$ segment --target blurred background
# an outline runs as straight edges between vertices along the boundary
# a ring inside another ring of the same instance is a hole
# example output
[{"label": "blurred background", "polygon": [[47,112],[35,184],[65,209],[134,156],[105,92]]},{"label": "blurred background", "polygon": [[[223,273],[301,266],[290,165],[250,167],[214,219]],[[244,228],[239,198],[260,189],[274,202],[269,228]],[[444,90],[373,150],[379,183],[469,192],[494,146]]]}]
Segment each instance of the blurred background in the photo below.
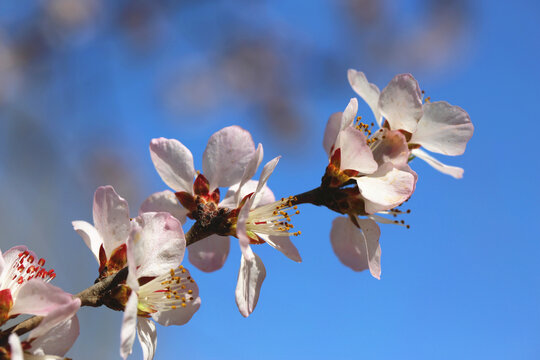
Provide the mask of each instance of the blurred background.
[{"label": "blurred background", "polygon": [[[74,294],[92,284],[97,275],[97,263],[71,225],[72,220],[92,221],[92,197],[97,186],[111,184],[130,204],[133,217],[148,194],[166,189],[151,163],[147,145],[152,137],[177,138],[192,150],[198,170],[207,138],[216,130],[235,123],[247,129],[265,148],[265,159],[283,156],[268,184],[279,198],[317,187],[327,162],[321,143],[327,116],[343,109],[354,94],[345,78],[348,67],[360,70],[382,89],[396,73],[411,72],[432,100],[444,100],[468,110],[476,130],[464,156],[440,160],[465,168],[464,180],[453,180],[415,159],[411,166],[420,174],[416,193],[408,204],[412,212],[406,219],[412,229],[382,225],[382,280],[376,280],[367,273],[355,273],[341,264],[333,253],[328,236],[334,215],[328,209],[305,206],[293,222],[303,235],[294,239],[305,262],[297,265],[270,247],[254,247],[267,266],[267,276],[256,311],[246,320],[238,313],[233,296],[241,254],[234,240],[225,268],[209,275],[189,266],[200,287],[202,307],[187,326],[171,328],[158,327],[157,359],[328,359],[538,359],[540,355],[540,296],[538,216],[533,208],[539,202],[538,126],[540,38],[540,2],[529,0],[506,2],[459,0],[317,0],[295,1],[245,0],[124,0],[47,0],[39,1],[2,1],[0,8],[0,249],[24,243],[45,258],[58,275],[53,283]],[[68,356],[77,359],[119,359],[119,334],[122,314],[105,308],[80,310],[81,334]],[[359,114],[369,119],[371,111],[362,103]],[[136,342],[132,359],[142,357]]]}]

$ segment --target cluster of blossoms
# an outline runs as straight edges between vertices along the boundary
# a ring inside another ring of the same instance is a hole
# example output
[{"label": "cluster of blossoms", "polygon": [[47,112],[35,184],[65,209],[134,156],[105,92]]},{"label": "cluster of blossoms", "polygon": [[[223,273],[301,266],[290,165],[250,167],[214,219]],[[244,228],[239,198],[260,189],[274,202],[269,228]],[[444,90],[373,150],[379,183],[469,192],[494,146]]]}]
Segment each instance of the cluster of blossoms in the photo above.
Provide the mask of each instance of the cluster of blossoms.
[{"label": "cluster of blossoms", "polygon": [[[0,326],[22,313],[42,316],[23,342],[17,335],[25,333],[14,327],[0,333],[0,359],[20,359],[46,355],[63,356],[77,338],[79,326],[75,313],[81,305],[104,306],[124,312],[120,340],[120,354],[125,360],[131,351],[137,333],[145,359],[152,359],[157,345],[155,321],[164,326],[186,324],[201,305],[198,286],[182,263],[185,250],[189,248],[189,261],[201,271],[210,272],[220,269],[228,257],[231,236],[237,238],[241,254],[235,296],[239,312],[246,317],[254,311],[266,273],[263,262],[253,249],[257,245],[269,244],[293,261],[301,262],[301,257],[290,238],[301,234],[291,222],[291,216],[299,214],[298,205],[308,203],[326,207],[342,215],[333,221],[330,237],[334,251],[343,264],[356,271],[369,270],[376,279],[381,275],[380,223],[409,226],[395,217],[410,212],[399,207],[413,195],[418,177],[408,164],[417,156],[441,172],[460,179],[463,169],[442,164],[422,149],[446,155],[462,155],[474,129],[468,115],[463,109],[443,101],[431,102],[425,98],[415,79],[409,74],[398,75],[381,91],[360,72],[349,70],[348,77],[353,90],[368,104],[374,115],[374,123],[364,123],[358,115],[358,101],[353,97],[343,112],[335,113],[329,118],[322,143],[329,160],[319,187],[301,194],[277,199],[266,183],[279,162],[278,156],[263,166],[257,181],[253,179],[263,160],[263,145],[256,146],[249,132],[237,126],[224,127],[210,137],[202,158],[202,172],[195,169],[192,153],[177,139],[154,138],[150,144],[150,155],[158,174],[170,189],[152,194],[141,205],[137,217],[131,219],[128,204],[111,186],[100,187],[95,192],[93,208],[93,225],[84,221],[74,221],[73,226],[93,254],[98,264],[96,284],[74,297],[47,283],[56,274],[43,268],[45,262],[23,247],[11,248],[0,259]],[[188,219],[194,221],[186,234],[182,227]]]}]

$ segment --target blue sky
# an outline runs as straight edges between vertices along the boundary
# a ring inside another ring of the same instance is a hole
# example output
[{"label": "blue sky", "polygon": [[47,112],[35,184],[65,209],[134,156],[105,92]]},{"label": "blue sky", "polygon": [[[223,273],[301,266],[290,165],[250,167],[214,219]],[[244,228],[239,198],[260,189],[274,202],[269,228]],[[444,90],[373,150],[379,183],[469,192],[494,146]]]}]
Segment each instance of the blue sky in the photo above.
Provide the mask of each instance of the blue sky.
[{"label": "blue sky", "polygon": [[[419,175],[416,193],[407,204],[413,212],[406,218],[412,229],[382,225],[382,278],[378,281],[366,273],[355,273],[341,264],[332,251],[329,239],[331,222],[337,215],[326,209],[305,205],[293,222],[303,235],[294,239],[304,262],[298,265],[268,246],[253,247],[266,264],[267,274],[255,312],[247,320],[238,313],[233,296],[241,254],[234,239],[224,268],[209,275],[191,268],[200,288],[202,307],[187,326],[172,328],[158,327],[158,359],[268,359],[285,358],[308,359],[509,359],[537,359],[540,355],[540,296],[538,216],[534,209],[540,198],[537,184],[540,176],[537,154],[539,129],[538,115],[540,71],[540,30],[537,17],[540,7],[536,1],[517,0],[510,3],[487,1],[469,3],[465,33],[441,66],[423,70],[399,61],[379,65],[364,53],[341,62],[329,88],[322,86],[327,79],[317,78],[322,62],[295,63],[291,73],[306,85],[292,92],[294,106],[307,117],[307,124],[291,138],[271,123],[262,123],[249,105],[229,95],[227,84],[212,83],[213,89],[227,94],[218,107],[205,112],[167,113],[156,95],[156,80],[166,82],[169,76],[163,69],[177,61],[199,64],[209,61],[201,45],[180,39],[162,47],[151,62],[139,60],[117,44],[117,37],[74,48],[70,59],[54,65],[58,74],[68,70],[76,75],[75,87],[84,97],[66,98],[61,81],[47,85],[52,89],[44,95],[28,94],[28,103],[66,103],[47,114],[51,122],[45,127],[48,134],[61,134],[52,143],[67,159],[67,170],[81,163],[81,153],[97,151],[92,144],[111,146],[139,189],[131,193],[126,183],[112,183],[121,195],[133,194],[129,200],[133,214],[147,195],[166,188],[153,168],[147,146],[152,137],[177,138],[193,151],[196,167],[201,169],[201,157],[209,135],[221,128],[235,123],[251,131],[255,142],[264,144],[266,162],[278,154],[283,156],[268,184],[278,197],[292,195],[318,186],[328,160],[322,148],[322,136],[328,115],[344,108],[354,94],[346,80],[347,67],[361,70],[382,89],[396,73],[412,72],[432,100],[445,100],[468,111],[476,129],[464,156],[439,159],[466,169],[462,181],[445,176],[416,159],[411,165]],[[238,18],[264,28],[270,18],[280,37],[293,37],[316,53],[327,49],[337,58],[346,53],[369,51],[368,47],[355,48],[354,38],[339,26],[342,19],[326,1],[280,2],[265,6],[264,17],[254,19],[232,6],[228,10]],[[51,240],[56,248],[67,249],[68,257],[81,262],[81,272],[59,282],[74,293],[92,282],[97,271],[88,251],[70,228],[70,220],[91,220],[91,198],[94,188],[87,187],[78,194],[62,197],[63,208],[54,223],[62,228],[61,237]],[[116,359],[121,315],[106,309],[83,309],[81,313],[81,337],[69,356],[82,359],[90,358],[88,351],[100,345],[103,358]],[[228,46],[227,40],[215,35],[220,31],[210,5],[199,11],[178,14],[163,27],[185,34],[197,25],[208,23],[208,32],[196,35],[209,49]],[[405,14],[400,20],[414,28],[423,5],[420,1],[403,4],[395,11]],[[109,337],[95,345],[100,322],[106,317]],[[2,243],[2,250],[22,241],[11,236]],[[189,102],[189,93],[177,92],[178,103]],[[304,49],[286,49],[284,61]],[[47,247],[25,233],[29,245]],[[57,268],[69,270],[59,256],[53,262]],[[364,104],[359,111],[367,118],[372,114]],[[136,343],[133,358],[141,357]],[[81,147],[82,138],[94,141]],[[100,184],[100,172],[91,177]]]}]

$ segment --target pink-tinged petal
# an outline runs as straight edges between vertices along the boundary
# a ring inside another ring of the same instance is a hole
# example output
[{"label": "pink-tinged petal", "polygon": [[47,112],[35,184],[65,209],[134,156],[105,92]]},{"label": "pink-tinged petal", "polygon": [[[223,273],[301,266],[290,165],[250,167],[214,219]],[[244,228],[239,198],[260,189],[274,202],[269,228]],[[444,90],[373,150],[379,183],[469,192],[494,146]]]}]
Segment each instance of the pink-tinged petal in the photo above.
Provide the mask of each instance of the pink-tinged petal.
[{"label": "pink-tinged petal", "polygon": [[413,155],[427,162],[431,166],[437,170],[443,173],[451,176],[457,179],[462,179],[464,171],[462,168],[448,165],[442,163],[427,153],[420,149],[413,149],[411,152]]},{"label": "pink-tinged petal", "polygon": [[380,234],[381,234],[380,229],[376,222],[371,219],[356,219],[359,224],[360,228],[365,239],[366,251],[367,251],[369,267],[371,273],[374,278],[380,279],[381,271],[381,250],[379,242]]},{"label": "pink-tinged petal", "polygon": [[261,238],[267,243],[274,248],[281,252],[290,259],[296,262],[300,263],[302,260],[300,255],[297,249],[288,236],[276,236],[264,234],[256,234]]},{"label": "pink-tinged petal", "polygon": [[363,174],[370,174],[376,171],[378,166],[369,147],[366,143],[366,138],[361,131],[352,127],[348,127],[340,132],[338,136],[338,142],[341,149],[341,164],[340,166],[341,170],[348,170],[348,169],[357,171]]},{"label": "pink-tinged petal", "polygon": [[262,191],[266,184],[270,176],[273,172],[278,163],[281,156],[278,156],[271,160],[264,166],[260,176],[254,196],[255,198],[252,204],[252,207],[258,205],[261,201],[263,195]]},{"label": "pink-tinged petal", "polygon": [[407,164],[409,156],[409,151],[407,142],[404,135],[400,132],[386,129],[382,129],[378,134],[378,140],[373,147],[373,156],[376,162],[381,165],[389,161],[397,167]]},{"label": "pink-tinged petal", "polygon": [[[155,321],[164,326],[177,325],[183,325],[187,323],[200,308],[201,300],[199,296],[199,290],[197,282],[184,282],[185,288],[178,291],[178,296],[184,297],[188,300],[185,303],[186,306],[179,306],[175,309],[164,311],[159,311],[152,314],[152,317]],[[186,278],[190,276],[189,270],[185,268],[186,272],[182,273],[182,277]]]},{"label": "pink-tinged petal", "polygon": [[264,152],[262,144],[259,143],[257,148],[251,159],[247,165],[242,178],[238,186],[240,188],[255,175],[256,172],[263,159]]},{"label": "pink-tinged petal", "polygon": [[421,92],[418,83],[411,74],[401,74],[395,76],[387,86],[383,90],[380,95],[378,104],[381,113],[389,123],[392,130],[403,130],[412,133],[416,130],[418,122],[422,116],[423,112],[422,107]]},{"label": "pink-tinged petal", "polygon": [[138,319],[137,326],[137,332],[140,344],[142,349],[143,355],[143,360],[152,360],[154,356],[157,345],[157,337],[156,326],[152,321],[142,317]]},{"label": "pink-tinged petal", "polygon": [[237,306],[241,314],[245,317],[249,316],[254,310],[257,304],[262,284],[266,276],[266,271],[263,263],[259,256],[252,252],[249,247],[248,250],[252,255],[250,260],[243,255],[242,256],[237,285],[235,293]]},{"label": "pink-tinged petal", "polygon": [[97,261],[99,264],[99,250],[103,242],[101,236],[97,230],[94,226],[85,221],[73,221],[72,225],[74,229],[81,237],[90,250],[91,250]]},{"label": "pink-tinged petal", "polygon": [[368,176],[356,178],[357,184],[360,190],[362,196],[365,200],[365,209],[367,213],[372,214],[377,212],[391,209],[401,204],[411,196],[415,187],[415,176],[411,170],[407,171],[398,169],[390,163],[385,163],[374,173]]},{"label": "pink-tinged petal", "polygon": [[247,257],[251,262],[253,253],[249,247],[250,239],[248,235],[247,236],[246,222],[249,216],[249,212],[253,203],[254,197],[252,196],[244,205],[240,211],[237,220],[236,236],[239,240],[239,245],[242,252],[243,256]]},{"label": "pink-tinged petal", "polygon": [[16,333],[12,333],[8,338],[8,342],[10,346],[10,352],[11,360],[24,360],[24,358],[22,346],[19,338]]},{"label": "pink-tinged petal", "polygon": [[171,188],[177,192],[183,191],[193,194],[193,184],[195,173],[193,162],[193,157],[189,149],[177,140],[173,139],[157,138],[150,141],[150,152],[153,163],[158,173],[164,182]]},{"label": "pink-tinged petal", "polygon": [[177,219],[184,225],[188,211],[181,205],[173,192],[168,190],[166,190],[161,192],[157,192],[149,196],[142,204],[139,210],[139,214],[150,212],[165,212],[169,213]]},{"label": "pink-tinged petal", "polygon": [[[343,264],[355,271],[362,271],[368,269],[375,278],[380,279],[380,257],[381,253],[378,241],[380,235],[380,231],[376,223],[371,220],[364,220],[356,219],[357,222],[363,221],[361,225],[364,231],[362,231],[357,227],[346,217],[338,217],[333,222],[330,236],[333,249],[337,256]],[[366,221],[371,223],[364,223]]]},{"label": "pink-tinged petal", "polygon": [[29,314],[43,316],[48,314],[57,308],[72,303],[74,300],[70,294],[57,287],[43,281],[42,279],[34,278],[23,284],[15,295],[14,298],[14,304],[9,314]]},{"label": "pink-tinged petal", "polygon": [[333,154],[334,147],[338,134],[341,129],[341,121],[343,114],[342,112],[336,112],[329,117],[325,130],[323,140],[323,147],[330,159],[332,152]]},{"label": "pink-tinged petal", "polygon": [[248,164],[252,158],[255,151],[255,145],[249,132],[237,126],[231,126],[222,129],[212,135],[209,140],[203,155],[203,171],[210,184],[211,191],[218,187],[228,187],[240,181]]},{"label": "pink-tinged petal", "polygon": [[42,356],[46,355],[50,355],[63,357],[75,342],[79,334],[80,330],[78,318],[75,314],[74,316],[57,325],[42,336],[37,338],[32,341],[30,352],[34,355],[38,355]]},{"label": "pink-tinged petal", "polygon": [[94,196],[93,215],[94,225],[101,236],[107,257],[109,257],[113,250],[119,246],[125,243],[129,235],[130,227],[130,222],[129,209],[127,201],[118,195],[115,191],[112,186],[102,186],[97,189]]},{"label": "pink-tinged petal", "polygon": [[137,272],[136,247],[135,243],[136,243],[137,234],[141,233],[141,227],[138,221],[133,222],[131,235],[128,239],[126,246],[126,257],[128,269],[128,273],[126,281],[126,285],[130,287],[134,292],[139,290],[138,276]]},{"label": "pink-tinged petal", "polygon": [[120,355],[124,360],[131,354],[136,332],[137,318],[137,313],[138,297],[134,290],[130,296],[125,307],[121,331],[121,336]]},{"label": "pink-tinged petal", "polygon": [[224,264],[230,251],[230,240],[228,236],[221,236],[215,234],[194,243],[189,246],[188,255],[189,261],[199,269],[205,272],[212,272],[220,269]]},{"label": "pink-tinged petal", "polygon": [[11,248],[1,255],[2,259],[4,264],[3,269],[0,274],[0,289],[4,289],[8,288],[8,284],[12,282],[10,270],[19,259],[19,254],[29,250],[26,246],[19,245],[21,246],[16,246]]},{"label": "pink-tinged petal", "polygon": [[378,103],[380,94],[380,90],[375,84],[369,83],[364,73],[357,71],[353,69],[349,69],[347,74],[349,82],[354,91],[369,105],[379,126],[381,126],[381,115],[380,111],[378,107]]},{"label": "pink-tinged petal", "polygon": [[466,148],[467,143],[473,135],[474,127],[467,112],[458,106],[453,106],[444,101],[423,104],[423,109],[424,113],[418,124],[416,131],[412,136],[410,143],[418,144],[430,151],[441,154],[454,156],[463,154]]},{"label": "pink-tinged petal", "polygon": [[358,100],[355,98],[351,98],[350,102],[349,103],[345,109],[342,115],[340,128],[342,130],[352,125],[356,117],[358,110]]},{"label": "pink-tinged petal", "polygon": [[[238,186],[234,185],[228,189],[227,193],[225,197],[222,202],[220,202],[219,206],[222,207],[236,208],[241,200],[247,195],[256,192],[258,185],[258,181],[254,180],[249,180],[242,187],[238,193]],[[262,189],[258,192],[255,200],[252,206],[253,208],[275,202],[275,197],[272,191],[268,186],[264,185]],[[237,198],[240,201],[236,201]]]},{"label": "pink-tinged petal", "polygon": [[133,239],[133,249],[135,257],[135,262],[137,266],[137,277],[158,276],[180,265],[183,258],[186,245],[183,231],[180,222],[170,214],[166,213],[143,213],[133,220],[139,225],[133,230],[131,236]]},{"label": "pink-tinged petal", "polygon": [[75,316],[76,312],[79,310],[81,303],[80,299],[76,298],[71,300],[71,302],[57,307],[52,311],[47,314],[37,327],[30,332],[28,339],[36,339],[48,334],[51,330],[55,328],[67,320]]}]

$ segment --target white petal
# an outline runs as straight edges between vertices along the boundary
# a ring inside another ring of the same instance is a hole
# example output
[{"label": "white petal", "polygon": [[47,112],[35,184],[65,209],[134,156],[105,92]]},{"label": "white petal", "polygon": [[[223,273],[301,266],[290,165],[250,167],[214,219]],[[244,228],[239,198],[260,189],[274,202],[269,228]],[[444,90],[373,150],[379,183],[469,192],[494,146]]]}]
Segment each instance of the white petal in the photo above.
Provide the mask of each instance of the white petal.
[{"label": "white petal", "polygon": [[353,69],[348,69],[348,79],[350,84],[353,89],[370,107],[379,126],[381,126],[381,115],[378,107],[378,103],[380,94],[380,90],[375,84],[369,83],[364,73],[357,71]]},{"label": "white petal", "polygon": [[87,222],[83,221],[73,221],[72,225],[74,229],[82,238],[85,243],[92,252],[96,259],[99,264],[99,250],[103,242],[101,236],[95,227]]},{"label": "white petal", "polygon": [[267,243],[273,247],[281,252],[290,259],[296,262],[301,262],[302,260],[300,255],[297,249],[288,236],[276,236],[264,234],[256,234],[261,238]]},{"label": "white petal", "polygon": [[189,149],[177,140],[173,139],[157,138],[159,139],[152,139],[150,143],[150,154],[155,167],[162,180],[171,188],[176,191],[185,191],[189,193],[193,193],[193,184],[195,173],[193,162],[193,157]]},{"label": "white petal", "polygon": [[139,340],[143,353],[143,360],[152,360],[154,356],[157,345],[157,334],[155,325],[152,321],[145,318],[139,318],[137,324],[137,332]]},{"label": "white petal", "polygon": [[130,220],[129,209],[127,201],[118,195],[115,191],[112,186],[102,186],[97,189],[94,196],[93,214],[94,222],[94,226],[102,237],[103,245],[108,258],[113,250],[117,247],[125,243],[129,235],[130,227]]},{"label": "white petal", "polygon": [[249,132],[237,126],[231,126],[220,130],[212,135],[209,140],[203,155],[203,172],[210,184],[210,190],[212,191],[217,187],[228,187],[240,181],[248,164],[252,158],[255,151],[255,146]]},{"label": "white petal", "polygon": [[352,127],[348,127],[339,133],[338,138],[339,147],[341,148],[341,162],[340,166],[341,170],[351,169],[359,172],[362,174],[370,174],[376,171],[378,166],[369,147],[366,143],[366,139],[363,133],[359,130]]},{"label": "white petal", "polygon": [[[221,207],[236,208],[241,200],[247,195],[256,192],[258,185],[258,181],[254,180],[249,180],[242,187],[238,193],[238,186],[234,185],[229,188],[224,199],[219,205]],[[275,197],[273,193],[268,186],[265,185],[257,194],[256,199],[252,206],[253,208],[275,202]],[[237,198],[240,201],[236,201]]]},{"label": "white petal", "polygon": [[333,152],[336,139],[341,128],[341,121],[343,114],[342,112],[337,112],[332,114],[328,120],[325,130],[323,140],[323,146],[329,158]]},{"label": "white petal", "polygon": [[243,256],[245,256],[250,260],[252,260],[253,252],[249,249],[250,240],[247,234],[246,226],[246,222],[249,216],[249,212],[253,203],[254,197],[253,196],[249,199],[248,199],[240,211],[238,215],[237,221],[236,236],[239,240],[239,245],[242,252]]},{"label": "white petal", "polygon": [[[245,317],[249,316],[254,310],[257,304],[261,287],[266,275],[266,271],[264,265],[258,255],[252,253],[253,255],[249,261],[244,255],[242,255],[241,264],[239,272],[237,285],[235,293],[237,305],[241,314]],[[250,248],[247,250],[251,252]]]},{"label": "white petal", "polygon": [[165,212],[169,213],[176,218],[183,224],[186,220],[186,216],[188,211],[181,205],[173,192],[168,190],[166,190],[161,192],[157,192],[149,196],[143,203],[140,208],[139,213],[140,214],[148,212]]},{"label": "white petal", "polygon": [[416,131],[412,136],[410,143],[418,144],[430,151],[447,155],[460,155],[464,153],[467,143],[473,135],[474,127],[466,111],[457,106],[453,106],[443,100],[438,102],[428,103],[424,104],[423,109],[424,113],[418,124]]},{"label": "white petal", "polygon": [[[51,330],[57,327],[69,319],[73,318],[80,307],[81,301],[76,298],[71,300],[71,302],[56,308],[52,311],[47,314],[37,327],[30,332],[28,339],[36,339],[41,337],[51,332]],[[75,339],[66,339],[65,343],[58,344],[59,347],[63,348],[67,347],[66,352],[72,344],[67,343],[72,340],[75,341]],[[75,335],[70,333],[71,336]],[[74,337],[77,338],[76,334]]]},{"label": "white petal", "polygon": [[358,102],[356,98],[351,98],[350,102],[349,103],[344,111],[342,115],[341,124],[341,130],[342,130],[350,126],[351,126],[355,119],[358,111]]},{"label": "white petal", "polygon": [[411,152],[412,154],[425,161],[431,166],[437,170],[443,173],[451,176],[457,179],[459,179],[463,177],[464,170],[462,168],[443,164],[438,160],[431,156],[427,153],[420,149],[413,149]]},{"label": "white petal", "polygon": [[21,286],[14,299],[14,304],[10,311],[10,314],[30,314],[44,316],[48,314],[59,307],[73,303],[74,300],[70,294],[57,287],[45,282],[38,278],[34,278],[25,283]]},{"label": "white petal", "polygon": [[188,253],[189,261],[199,269],[205,272],[212,272],[221,268],[224,264],[227,258],[230,248],[230,240],[228,236],[222,236],[214,234],[210,236],[194,243],[189,246]]},{"label": "white petal", "polygon": [[251,159],[247,165],[242,178],[238,186],[240,188],[249,180],[254,176],[259,166],[262,161],[264,152],[262,144],[259,143],[257,148]]},{"label": "white petal", "polygon": [[134,229],[131,236],[133,239],[133,248],[135,256],[135,261],[137,265],[137,277],[158,276],[180,265],[184,256],[185,246],[185,240],[183,231],[180,222],[168,213],[144,213],[133,220],[139,224],[139,227]]},{"label": "white petal", "polygon": [[355,271],[362,271],[368,269],[375,278],[380,279],[380,257],[381,253],[378,241],[380,235],[380,231],[377,225],[374,221],[357,219],[356,220],[363,229],[363,232],[358,228],[346,217],[338,217],[333,222],[330,236],[333,249],[335,253],[342,263]]},{"label": "white petal", "polygon": [[374,173],[370,175],[356,178],[357,184],[360,190],[361,194],[365,199],[365,211],[370,214],[381,211],[391,209],[401,204],[411,196],[415,187],[415,176],[411,170],[407,171],[398,169],[390,163],[385,163]]},{"label": "white petal", "polygon": [[411,74],[401,74],[395,76],[387,86],[383,90],[380,95],[378,104],[381,113],[389,123],[392,130],[397,130],[401,129],[412,133],[416,130],[417,124],[422,116],[422,105],[420,89],[417,82]]},{"label": "white petal", "polygon": [[138,296],[134,290],[131,294],[125,307],[121,331],[121,337],[120,354],[124,360],[131,354],[136,331],[137,318],[137,314]]},{"label": "white petal", "polygon": [[375,144],[372,150],[375,161],[380,165],[390,161],[394,166],[398,167],[408,163],[409,153],[408,145],[404,135],[399,131],[395,131],[384,128],[378,135],[378,140]]},{"label": "white petal", "polygon": [[266,184],[269,178],[269,177],[273,172],[278,163],[281,156],[278,156],[266,163],[261,173],[257,186],[255,196],[259,196],[259,193],[263,188]]},{"label": "white petal", "polygon": [[0,289],[5,289],[10,287],[13,282],[11,270],[14,267],[15,263],[19,261],[19,254],[23,253],[27,250],[36,260],[37,258],[33,252],[29,251],[27,247],[22,245],[13,247],[8,250],[1,256],[4,263],[4,268],[0,275]]},{"label": "white petal", "polygon": [[9,336],[8,341],[10,346],[11,352],[11,360],[24,360],[23,350],[21,344],[19,337],[14,333],[13,333]]},{"label": "white petal", "polygon": [[64,321],[53,328],[43,335],[32,341],[31,352],[35,355],[47,355],[64,356],[74,343],[79,335],[79,322],[77,317],[75,314],[74,316]]}]

